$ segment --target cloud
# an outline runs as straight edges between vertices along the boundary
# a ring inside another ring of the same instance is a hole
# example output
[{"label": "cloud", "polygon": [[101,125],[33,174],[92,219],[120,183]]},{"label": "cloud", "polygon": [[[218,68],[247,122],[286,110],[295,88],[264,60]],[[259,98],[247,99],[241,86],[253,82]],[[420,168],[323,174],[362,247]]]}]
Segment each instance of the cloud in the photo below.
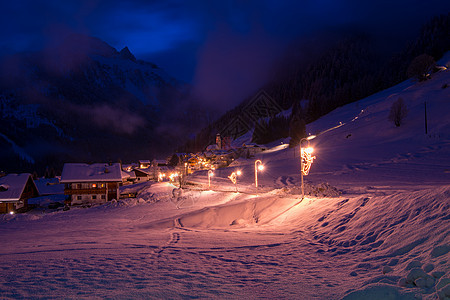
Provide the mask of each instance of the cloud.
[{"label": "cloud", "polygon": [[223,111],[231,108],[241,101],[246,97],[251,95],[269,78],[273,63],[280,53],[280,48],[275,39],[259,34],[238,35],[232,32],[229,28],[223,27],[219,31],[212,34],[198,54],[198,61],[193,83],[196,95],[203,100],[204,105]]},{"label": "cloud", "polygon": [[99,104],[91,106],[87,105],[67,104],[66,108],[79,118],[88,119],[95,125],[102,129],[114,132],[118,134],[133,134],[138,130],[146,125],[146,121],[143,117],[118,107],[113,107],[106,104]]},{"label": "cloud", "polygon": [[115,107],[113,107],[106,105],[102,105],[98,106],[95,106],[91,108],[84,108],[86,114],[90,117],[92,121],[100,127],[104,129],[111,129],[117,133],[132,134],[140,128],[145,126],[146,122],[143,118],[139,116]]}]

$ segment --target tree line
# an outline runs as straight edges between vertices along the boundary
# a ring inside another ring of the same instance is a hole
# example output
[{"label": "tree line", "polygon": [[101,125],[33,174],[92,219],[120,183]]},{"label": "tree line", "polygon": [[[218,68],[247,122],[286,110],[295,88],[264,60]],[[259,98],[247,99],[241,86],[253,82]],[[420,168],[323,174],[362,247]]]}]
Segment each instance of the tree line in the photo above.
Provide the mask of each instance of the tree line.
[{"label": "tree line", "polygon": [[[291,109],[291,114],[288,118],[278,116],[268,120],[260,120],[253,134],[253,142],[266,143],[282,138],[291,136],[291,146],[295,145],[305,133],[305,124],[312,122],[324,115],[339,107],[356,101],[397,84],[411,77],[416,77],[421,81],[426,74],[423,70],[432,66],[434,61],[442,57],[450,48],[450,14],[435,17],[423,26],[417,38],[411,42],[399,53],[388,56],[381,54],[371,38],[364,34],[355,34],[338,41],[319,55],[312,55],[310,60],[300,55],[288,56],[279,65],[288,67],[280,68],[274,78],[261,87],[284,109]],[[221,128],[236,117],[249,99],[245,99],[241,104],[226,113],[220,118],[201,130],[197,135],[181,148],[187,152],[193,152],[202,150]],[[301,51],[308,53],[306,49],[297,48],[292,52]]]}]

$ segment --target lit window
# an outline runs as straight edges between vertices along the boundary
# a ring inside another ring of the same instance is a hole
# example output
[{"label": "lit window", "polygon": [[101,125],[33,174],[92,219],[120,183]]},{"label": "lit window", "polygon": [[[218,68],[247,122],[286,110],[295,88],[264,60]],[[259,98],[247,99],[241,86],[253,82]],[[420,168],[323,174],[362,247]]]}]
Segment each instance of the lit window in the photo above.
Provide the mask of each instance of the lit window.
[{"label": "lit window", "polygon": [[97,184],[92,184],[92,187],[95,188],[97,187]]}]

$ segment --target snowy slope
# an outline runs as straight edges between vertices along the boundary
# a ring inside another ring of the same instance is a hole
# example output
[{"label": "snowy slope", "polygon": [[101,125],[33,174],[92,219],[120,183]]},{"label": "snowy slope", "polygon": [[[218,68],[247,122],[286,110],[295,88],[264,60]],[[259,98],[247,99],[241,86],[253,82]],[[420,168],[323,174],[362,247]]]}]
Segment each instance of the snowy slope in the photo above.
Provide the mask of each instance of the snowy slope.
[{"label": "snowy slope", "polygon": [[[308,126],[308,132],[322,133],[311,142],[317,157],[306,180],[306,198],[301,201],[298,149],[287,149],[281,144],[253,159],[241,162],[239,168],[243,173],[235,187],[227,177],[238,167],[216,170],[209,189],[205,172],[197,172],[188,178],[190,185],[181,191],[168,182],[136,186],[139,198],[113,202],[88,209],[81,208],[44,214],[35,212],[12,216],[3,216],[0,225],[0,240],[5,241],[0,248],[0,295],[5,298],[101,298],[178,299],[191,298],[214,299],[268,298],[274,299],[447,299],[450,295],[450,122],[448,115],[450,104],[450,88],[441,88],[446,83],[450,83],[450,71],[434,74],[432,79],[423,83],[407,82],[337,110]],[[401,96],[408,105],[409,112],[404,124],[397,128],[387,120],[390,104]],[[259,175],[260,189],[254,188],[254,160],[260,158],[266,167]],[[424,134],[423,101],[427,101],[429,134]]]}]

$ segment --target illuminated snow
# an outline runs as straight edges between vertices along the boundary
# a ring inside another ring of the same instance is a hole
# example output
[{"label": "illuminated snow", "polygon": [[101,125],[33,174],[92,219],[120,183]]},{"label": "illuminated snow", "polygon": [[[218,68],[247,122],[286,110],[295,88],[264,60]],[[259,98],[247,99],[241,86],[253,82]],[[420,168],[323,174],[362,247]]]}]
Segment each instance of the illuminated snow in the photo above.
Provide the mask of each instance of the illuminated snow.
[{"label": "illuminated snow", "polygon": [[[317,157],[305,184],[305,199],[300,201],[300,165],[299,148],[289,149],[274,143],[273,148],[238,164],[242,173],[235,185],[226,177],[237,171],[236,167],[215,170],[209,191],[207,170],[188,176],[189,188],[181,189],[167,182],[139,184],[135,186],[137,198],[115,201],[88,209],[81,208],[44,214],[35,212],[2,216],[0,226],[0,253],[3,262],[0,266],[0,294],[6,298],[171,298],[235,299],[239,298],[304,299],[402,299],[450,297],[450,120],[446,114],[450,109],[450,88],[441,88],[450,78],[449,70],[436,73],[432,79],[421,83],[407,82],[336,110],[309,125],[307,131],[318,135],[311,143]],[[405,124],[397,128],[387,120],[390,105],[400,96],[406,101],[409,111]],[[257,158],[264,162],[264,172],[258,173],[259,187],[257,196],[254,181],[254,162]],[[425,99],[429,108],[429,135],[424,135],[422,106]]]}]

